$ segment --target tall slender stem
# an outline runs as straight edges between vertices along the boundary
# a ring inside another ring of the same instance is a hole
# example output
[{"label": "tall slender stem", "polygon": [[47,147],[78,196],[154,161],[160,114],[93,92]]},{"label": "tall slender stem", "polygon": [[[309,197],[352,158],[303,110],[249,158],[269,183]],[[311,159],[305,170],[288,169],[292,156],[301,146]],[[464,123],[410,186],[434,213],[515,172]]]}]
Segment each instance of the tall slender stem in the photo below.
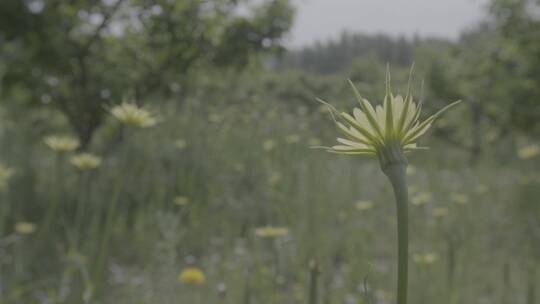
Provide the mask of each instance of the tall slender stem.
[{"label": "tall slender stem", "polygon": [[397,211],[397,223],[398,245],[398,270],[397,293],[397,304],[407,304],[408,282],[408,193],[405,170],[406,170],[406,162],[394,162],[385,167],[383,170],[391,182],[395,195]]}]

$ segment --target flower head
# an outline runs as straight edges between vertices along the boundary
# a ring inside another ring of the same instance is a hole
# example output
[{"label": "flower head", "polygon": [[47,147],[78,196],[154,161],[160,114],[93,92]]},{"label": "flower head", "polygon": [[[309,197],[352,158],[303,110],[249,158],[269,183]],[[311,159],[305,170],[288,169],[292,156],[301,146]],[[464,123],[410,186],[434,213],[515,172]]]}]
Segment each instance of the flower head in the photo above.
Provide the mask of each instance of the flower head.
[{"label": "flower head", "polygon": [[386,94],[382,106],[378,105],[374,108],[368,100],[362,97],[352,82],[349,80],[360,106],[359,108],[354,108],[351,114],[344,112],[340,112],[332,106],[322,100],[318,100],[328,106],[336,122],[337,126],[342,132],[344,136],[336,139],[340,144],[326,149],[331,152],[350,155],[377,155],[381,161],[381,164],[392,161],[396,156],[400,157],[402,153],[420,149],[415,141],[428,130],[434,121],[438,117],[446,110],[460,102],[459,100],[447,106],[423,121],[419,121],[422,105],[421,101],[417,104],[413,99],[410,88],[410,76],[406,97],[399,95],[394,96],[391,91],[389,70],[387,68],[386,79]]},{"label": "flower head", "polygon": [[196,285],[200,285],[204,283],[206,279],[203,271],[200,269],[196,267],[189,267],[185,269],[179,274],[178,280],[182,283],[185,284]]},{"label": "flower head", "polygon": [[100,165],[102,160],[101,157],[88,153],[81,153],[74,156],[70,159],[70,163],[80,170],[91,170],[96,168]]},{"label": "flower head", "polygon": [[262,227],[256,228],[254,232],[256,236],[263,238],[269,238],[280,237],[288,235],[289,231],[287,228],[283,227],[264,226],[266,227]]},{"label": "flower head", "polygon": [[78,148],[80,144],[78,140],[75,138],[68,136],[58,136],[52,135],[54,136],[49,136],[45,137],[44,141],[47,146],[54,151],[61,153],[64,153],[71,152]]},{"label": "flower head", "polygon": [[28,235],[34,233],[36,229],[36,225],[32,223],[28,222],[17,222],[15,225],[14,230],[15,228],[15,232],[21,235]]},{"label": "flower head", "polygon": [[434,253],[425,253],[421,254],[416,254],[413,256],[413,260],[415,263],[427,265],[432,264],[438,259],[438,255]]},{"label": "flower head", "polygon": [[371,209],[373,207],[373,203],[370,201],[358,201],[355,206],[356,206],[357,209],[361,211],[365,211]]},{"label": "flower head", "polygon": [[153,114],[147,110],[140,107],[133,103],[123,102],[122,104],[112,107],[111,111],[112,115],[118,119],[121,122],[126,125],[141,128],[145,128],[154,126],[157,122],[157,118]]},{"label": "flower head", "polygon": [[540,148],[539,146],[535,144],[533,144],[520,148],[517,152],[517,154],[519,158],[524,160],[533,158],[539,155],[540,153]]}]

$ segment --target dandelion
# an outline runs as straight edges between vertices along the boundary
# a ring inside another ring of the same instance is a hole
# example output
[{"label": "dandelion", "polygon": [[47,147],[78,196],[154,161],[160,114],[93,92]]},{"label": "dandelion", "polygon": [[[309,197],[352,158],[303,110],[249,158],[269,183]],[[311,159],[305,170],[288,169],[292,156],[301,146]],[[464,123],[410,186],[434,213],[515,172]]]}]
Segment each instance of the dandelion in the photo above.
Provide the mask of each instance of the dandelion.
[{"label": "dandelion", "polygon": [[188,197],[184,196],[176,196],[174,199],[174,203],[179,206],[183,206],[187,205],[190,201]]},{"label": "dandelion", "polygon": [[280,227],[266,226],[264,227],[260,227],[255,229],[254,233],[257,237],[266,238],[272,238],[281,237],[285,236],[289,234],[289,230],[284,227]]},{"label": "dandelion", "polygon": [[83,171],[95,169],[100,165],[102,161],[101,157],[88,153],[81,153],[74,156],[70,159],[70,163],[78,169]]},{"label": "dandelion", "polygon": [[540,153],[540,148],[539,146],[535,144],[531,144],[531,145],[526,146],[519,149],[517,153],[518,157],[521,159],[525,160],[533,158],[539,155]]},{"label": "dandelion", "polygon": [[189,267],[185,269],[184,269],[179,275],[178,279],[180,283],[191,285],[199,285],[204,284],[206,280],[204,272],[200,269],[196,267]]},{"label": "dandelion", "polygon": [[5,166],[4,164],[0,163],[0,191],[4,191],[7,188],[9,181],[13,175],[15,171]]},{"label": "dandelion", "polygon": [[373,208],[373,203],[370,201],[358,201],[355,205],[356,209],[360,210],[361,211],[365,211],[370,209]]},{"label": "dandelion", "polygon": [[119,105],[114,106],[110,111],[112,115],[125,125],[140,128],[145,128],[154,126],[157,122],[157,118],[153,114],[147,110],[133,103],[124,102]]},{"label": "dandelion", "polygon": [[318,100],[327,106],[343,136],[336,138],[339,144],[331,147],[321,147],[330,152],[348,155],[368,155],[377,157],[382,171],[389,179],[393,187],[397,205],[398,259],[397,304],[407,304],[408,276],[408,192],[406,178],[407,161],[404,153],[426,148],[419,147],[416,142],[431,126],[436,119],[446,110],[456,105],[459,101],[450,104],[423,121],[419,121],[422,106],[421,102],[415,103],[410,90],[413,67],[411,70],[407,92],[405,97],[398,95],[394,96],[391,90],[390,75],[389,68],[387,68],[386,79],[386,93],[382,106],[378,105],[374,108],[368,100],[362,97],[352,82],[348,80],[361,107],[353,109],[352,114],[341,112],[326,102]]},{"label": "dandelion", "polygon": [[14,229],[17,234],[24,235],[28,235],[34,233],[36,229],[36,225],[30,222],[26,222],[22,221],[16,223]]},{"label": "dandelion", "polygon": [[54,151],[60,153],[64,153],[71,152],[77,149],[80,145],[79,141],[76,139],[72,137],[66,136],[58,136],[52,135],[54,136],[49,136],[45,137],[44,141],[47,146]]}]

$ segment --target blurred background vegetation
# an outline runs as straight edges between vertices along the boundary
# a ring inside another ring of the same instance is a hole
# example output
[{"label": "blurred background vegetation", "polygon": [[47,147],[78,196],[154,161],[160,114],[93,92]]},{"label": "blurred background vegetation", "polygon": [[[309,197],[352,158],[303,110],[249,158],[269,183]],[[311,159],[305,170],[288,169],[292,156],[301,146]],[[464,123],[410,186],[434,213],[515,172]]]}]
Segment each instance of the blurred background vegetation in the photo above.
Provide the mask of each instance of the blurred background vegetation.
[{"label": "blurred background vegetation", "polygon": [[[487,8],[489,17],[454,41],[436,38],[406,38],[346,32],[333,40],[287,51],[283,42],[294,21],[295,9],[288,0],[136,0],[68,1],[12,0],[0,2],[0,291],[0,303],[393,303],[395,231],[393,198],[374,160],[331,156],[308,147],[333,144],[335,130],[330,115],[314,100],[317,96],[345,110],[354,106],[354,97],[345,80],[350,77],[368,99],[380,102],[384,91],[384,66],[390,62],[395,88],[403,92],[411,63],[416,62],[415,90],[429,112],[460,98],[465,103],[439,121],[424,144],[431,150],[410,155],[411,206],[411,303],[540,303],[540,177],[538,171],[540,148],[540,33],[539,2],[531,0],[492,0]],[[130,124],[113,110],[124,101],[157,120],[143,126]]]}]

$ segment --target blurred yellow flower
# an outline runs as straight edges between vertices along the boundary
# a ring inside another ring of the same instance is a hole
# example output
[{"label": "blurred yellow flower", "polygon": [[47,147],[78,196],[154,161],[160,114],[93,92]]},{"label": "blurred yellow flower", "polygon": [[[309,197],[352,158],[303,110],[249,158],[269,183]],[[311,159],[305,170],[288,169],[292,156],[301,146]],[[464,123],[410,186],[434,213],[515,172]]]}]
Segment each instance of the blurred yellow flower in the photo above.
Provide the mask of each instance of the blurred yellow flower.
[{"label": "blurred yellow flower", "polygon": [[449,214],[449,210],[447,208],[441,207],[437,207],[439,208],[435,208],[432,210],[432,214],[434,217],[441,218],[447,216]]},{"label": "blurred yellow flower", "polygon": [[88,153],[82,153],[75,155],[70,159],[70,163],[77,168],[81,170],[91,170],[96,168],[100,165],[102,161],[101,157]]},{"label": "blurred yellow flower", "polygon": [[365,211],[370,209],[373,208],[373,203],[370,201],[358,201],[355,205],[356,208],[361,211]]},{"label": "blurred yellow flower", "polygon": [[526,146],[519,149],[517,153],[518,157],[521,159],[525,160],[533,158],[539,155],[540,153],[540,148],[539,146],[535,144],[531,144],[531,145]]},{"label": "blurred yellow flower", "polygon": [[189,202],[190,201],[188,197],[184,196],[177,196],[174,198],[174,202],[176,205],[183,206],[187,205]]},{"label": "blurred yellow flower", "polygon": [[415,166],[409,164],[407,167],[406,172],[407,175],[410,176],[411,176],[415,174],[417,170],[416,171],[416,167],[413,167]]},{"label": "blurred yellow flower", "polygon": [[414,254],[413,259],[414,262],[418,264],[422,264],[427,265],[432,264],[437,261],[438,257],[438,255],[434,253],[426,253],[422,254]]},{"label": "blurred yellow flower", "polygon": [[66,136],[58,136],[52,135],[54,136],[49,136],[45,137],[44,141],[47,146],[54,151],[61,153],[65,153],[70,152],[76,150],[79,146],[80,144],[78,140],[72,137]]},{"label": "blurred yellow flower", "polygon": [[17,222],[15,225],[15,232],[22,235],[28,235],[34,233],[36,229],[36,225],[30,222],[26,222],[22,221],[21,222]]},{"label": "blurred yellow flower", "polygon": [[412,197],[412,204],[418,206],[426,204],[432,199],[432,195],[429,193],[425,192],[421,192]]},{"label": "blurred yellow flower", "polygon": [[0,163],[0,191],[6,189],[9,181],[13,175],[14,173],[15,172],[11,169],[5,166],[4,164]]},{"label": "blurred yellow flower", "polygon": [[467,195],[459,193],[452,193],[451,196],[453,200],[454,201],[459,204],[466,204],[469,202],[469,198]]},{"label": "blurred yellow flower", "polygon": [[114,106],[110,111],[112,115],[125,125],[141,128],[145,128],[154,126],[157,122],[157,118],[151,113],[147,110],[133,103],[123,102],[122,104]]},{"label": "blurred yellow flower", "polygon": [[195,285],[200,285],[204,283],[206,279],[204,273],[201,269],[194,267],[189,267],[185,269],[180,273],[178,278],[180,282],[184,284]]},{"label": "blurred yellow flower", "polygon": [[287,228],[283,227],[264,226],[266,227],[262,227],[256,228],[254,232],[256,236],[264,238],[267,238],[280,237],[288,235],[289,231]]},{"label": "blurred yellow flower", "polygon": [[265,151],[269,151],[273,149],[275,146],[275,141],[271,139],[266,140],[263,144],[263,148]]}]

